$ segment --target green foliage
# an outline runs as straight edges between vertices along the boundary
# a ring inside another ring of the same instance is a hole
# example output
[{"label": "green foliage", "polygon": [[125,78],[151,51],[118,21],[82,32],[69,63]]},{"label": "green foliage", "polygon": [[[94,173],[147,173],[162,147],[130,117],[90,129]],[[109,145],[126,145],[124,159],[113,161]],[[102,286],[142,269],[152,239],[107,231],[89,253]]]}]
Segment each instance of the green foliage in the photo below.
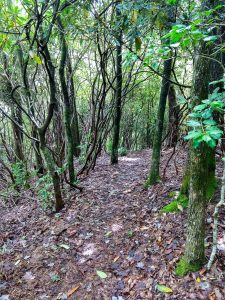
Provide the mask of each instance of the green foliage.
[{"label": "green foliage", "polygon": [[52,179],[49,173],[46,174],[38,179],[36,187],[37,193],[38,193],[39,201],[43,209],[45,210],[53,207],[53,186]]},{"label": "green foliage", "polygon": [[193,141],[193,147],[197,148],[204,141],[210,148],[215,148],[218,140],[222,137],[223,131],[218,127],[216,122],[213,118],[213,112],[222,113],[225,106],[224,97],[225,99],[225,92],[220,93],[217,87],[211,95],[210,95],[208,99],[202,101],[202,104],[195,106],[192,113],[188,116],[192,118],[187,122],[188,126],[192,128],[192,129],[184,139]]},{"label": "green foliage", "polygon": [[26,167],[22,161],[17,161],[16,163],[12,164],[12,173],[14,177],[15,181],[16,188],[17,187],[21,187],[28,188],[29,186],[28,181],[29,177],[28,173],[26,169]]},{"label": "green foliage", "polygon": [[84,164],[84,163],[86,159],[86,155],[88,148],[88,143],[86,142],[84,143],[83,143],[79,145],[80,152],[79,159],[78,157],[79,162],[81,165]]},{"label": "green foliage", "polygon": [[198,263],[192,264],[188,262],[185,258],[184,256],[177,264],[175,271],[176,275],[181,277],[185,276],[188,272],[196,272],[200,269],[202,264]]},{"label": "green foliage", "polygon": [[172,293],[173,291],[170,287],[164,286],[166,285],[157,284],[156,287],[158,291],[165,293]]},{"label": "green foliage", "polygon": [[54,274],[50,276],[52,281],[53,282],[57,282],[61,280],[59,279],[61,279],[59,275]]},{"label": "green foliage", "polygon": [[106,279],[108,276],[105,272],[98,270],[96,270],[96,274],[102,279]]},{"label": "green foliage", "polygon": [[118,150],[119,157],[120,156],[126,156],[128,154],[128,150],[124,147],[120,147]]},{"label": "green foliage", "polygon": [[106,142],[106,150],[108,154],[111,154],[112,150],[112,143],[113,145],[112,139],[108,139]]},{"label": "green foliage", "polygon": [[184,195],[182,195],[180,194],[177,199],[171,202],[165,206],[160,210],[161,213],[165,213],[180,212],[181,210],[181,206],[184,209],[188,207],[188,198]]},{"label": "green foliage", "polygon": [[217,187],[217,182],[215,177],[214,174],[209,174],[207,181],[206,197],[206,198],[208,201],[211,200],[214,194]]},{"label": "green foliage", "polygon": [[133,237],[134,233],[130,228],[127,232],[127,234],[129,238]]}]

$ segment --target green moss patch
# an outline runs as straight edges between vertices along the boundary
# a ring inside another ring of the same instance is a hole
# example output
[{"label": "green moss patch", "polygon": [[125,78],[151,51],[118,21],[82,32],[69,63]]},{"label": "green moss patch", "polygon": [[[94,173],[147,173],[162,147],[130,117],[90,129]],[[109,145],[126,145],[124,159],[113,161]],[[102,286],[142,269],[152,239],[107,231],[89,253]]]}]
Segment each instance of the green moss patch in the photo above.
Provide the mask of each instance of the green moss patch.
[{"label": "green moss patch", "polygon": [[184,256],[177,264],[175,271],[176,275],[181,277],[185,276],[188,272],[196,272],[201,268],[202,264],[203,263],[197,263],[193,264],[188,262]]},{"label": "green moss patch", "polygon": [[160,212],[165,213],[178,212],[182,210],[182,208],[184,209],[188,207],[188,198],[184,195],[182,195],[180,194],[177,199],[171,202],[165,206],[160,210]]},{"label": "green moss patch", "polygon": [[208,177],[207,186],[206,194],[206,198],[209,202],[211,200],[216,190],[217,186],[217,182],[215,177],[214,174],[213,175]]}]

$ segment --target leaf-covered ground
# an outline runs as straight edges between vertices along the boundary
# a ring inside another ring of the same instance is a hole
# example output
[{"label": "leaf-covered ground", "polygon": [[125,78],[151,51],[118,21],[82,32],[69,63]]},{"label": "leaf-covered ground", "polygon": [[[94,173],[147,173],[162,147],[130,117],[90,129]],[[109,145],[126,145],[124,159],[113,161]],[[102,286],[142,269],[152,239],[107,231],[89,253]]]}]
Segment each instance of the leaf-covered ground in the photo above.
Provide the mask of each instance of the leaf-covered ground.
[{"label": "leaf-covered ground", "polygon": [[[31,195],[23,196],[17,205],[4,204],[5,198],[0,201],[1,216],[0,227],[1,256],[0,267],[0,300],[11,299],[22,300],[49,299],[112,300],[141,299],[225,299],[225,223],[224,212],[221,213],[220,224],[220,249],[215,263],[210,273],[203,268],[200,272],[190,274],[182,278],[176,277],[174,271],[175,265],[184,250],[184,240],[186,217],[186,211],[170,214],[160,214],[159,209],[172,200],[167,193],[178,190],[185,162],[186,154],[181,151],[172,159],[162,182],[147,191],[143,189],[143,184],[148,172],[150,154],[148,150],[134,153],[120,159],[118,166],[109,166],[109,159],[106,155],[100,158],[95,170],[82,183],[84,189],[83,193],[71,191],[66,193],[67,206],[60,214],[48,215],[42,211],[35,197]],[[210,253],[212,228],[212,212],[213,204],[210,204],[207,219],[207,237],[206,241],[208,254]],[[162,165],[165,166],[172,150],[163,150]],[[163,287],[158,285],[164,285],[168,288]]]}]

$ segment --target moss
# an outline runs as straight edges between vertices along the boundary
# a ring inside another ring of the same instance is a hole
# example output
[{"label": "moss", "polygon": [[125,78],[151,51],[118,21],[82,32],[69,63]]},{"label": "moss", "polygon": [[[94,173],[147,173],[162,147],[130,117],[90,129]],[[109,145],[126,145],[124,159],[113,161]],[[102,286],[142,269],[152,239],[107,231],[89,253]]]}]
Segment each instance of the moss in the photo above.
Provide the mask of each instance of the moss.
[{"label": "moss", "polygon": [[170,198],[174,198],[176,196],[177,192],[175,191],[171,191],[173,192],[169,192],[168,195]]},{"label": "moss", "polygon": [[188,195],[189,191],[190,178],[189,174],[189,170],[187,170],[185,175],[184,176],[182,180],[180,191],[180,193],[184,195]]},{"label": "moss", "polygon": [[202,264],[203,263],[189,263],[185,257],[183,257],[177,264],[175,271],[176,275],[181,277],[186,275],[189,272],[195,272],[199,270],[201,268]]},{"label": "moss", "polygon": [[206,198],[209,202],[211,200],[216,190],[217,186],[217,182],[215,177],[214,174],[210,174],[210,176],[208,178],[207,183]]},{"label": "moss", "polygon": [[156,179],[151,180],[150,178],[147,179],[144,184],[144,188],[147,189],[151,186],[154,186],[152,185],[156,184],[160,182],[160,177],[156,177],[158,178]]},{"label": "moss", "polygon": [[188,206],[188,198],[184,195],[179,194],[178,198],[175,200],[171,202],[165,206],[160,210],[160,212],[165,213],[175,212],[179,212],[180,211],[178,207],[180,204],[183,208],[187,208]]}]

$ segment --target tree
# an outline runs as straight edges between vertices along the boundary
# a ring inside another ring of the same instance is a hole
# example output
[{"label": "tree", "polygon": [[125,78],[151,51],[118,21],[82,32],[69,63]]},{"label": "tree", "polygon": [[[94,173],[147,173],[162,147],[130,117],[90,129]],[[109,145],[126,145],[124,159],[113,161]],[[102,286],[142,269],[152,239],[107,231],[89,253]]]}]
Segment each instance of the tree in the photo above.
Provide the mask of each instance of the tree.
[{"label": "tree", "polygon": [[[120,125],[122,110],[122,57],[122,28],[121,23],[117,31],[117,33],[116,40],[117,38],[116,55],[116,83],[115,102],[114,123],[114,127],[112,147],[111,156],[111,163],[114,164],[118,163],[118,149],[119,143],[120,129]],[[121,22],[121,15],[119,7],[117,5],[116,10],[116,14],[117,22]]]}]

